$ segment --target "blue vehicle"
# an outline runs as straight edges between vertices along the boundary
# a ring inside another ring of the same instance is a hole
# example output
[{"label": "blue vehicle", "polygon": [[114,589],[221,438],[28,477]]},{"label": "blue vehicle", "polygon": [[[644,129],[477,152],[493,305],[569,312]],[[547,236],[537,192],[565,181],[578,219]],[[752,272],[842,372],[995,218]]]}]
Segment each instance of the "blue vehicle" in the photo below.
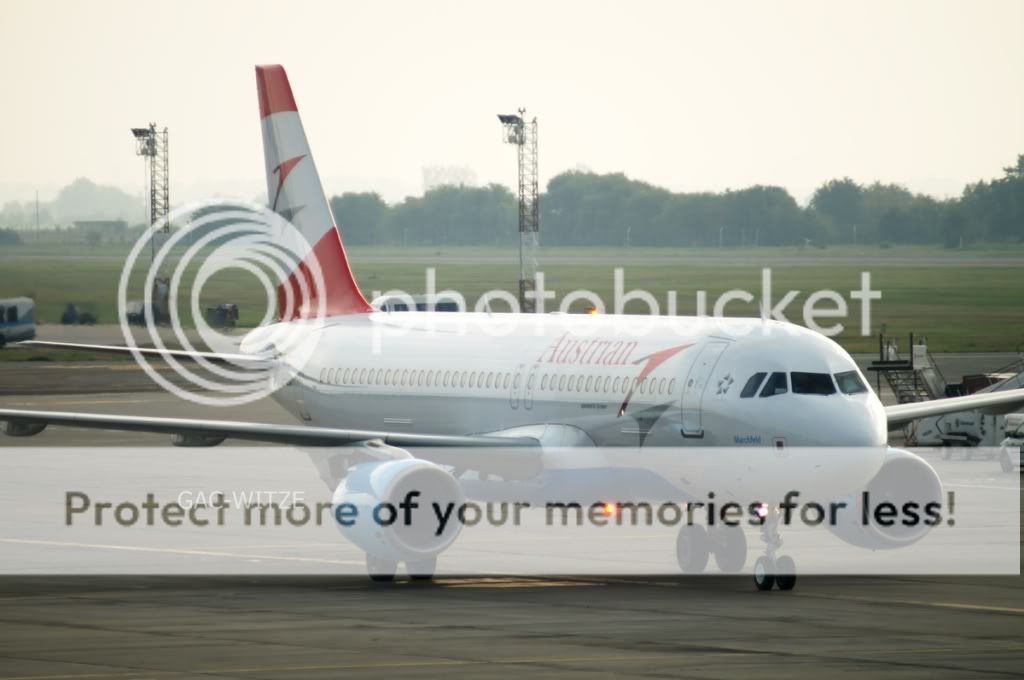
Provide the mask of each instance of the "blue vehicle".
[{"label": "blue vehicle", "polygon": [[35,314],[35,304],[32,299],[25,297],[0,299],[0,348],[10,342],[33,339],[36,335]]}]

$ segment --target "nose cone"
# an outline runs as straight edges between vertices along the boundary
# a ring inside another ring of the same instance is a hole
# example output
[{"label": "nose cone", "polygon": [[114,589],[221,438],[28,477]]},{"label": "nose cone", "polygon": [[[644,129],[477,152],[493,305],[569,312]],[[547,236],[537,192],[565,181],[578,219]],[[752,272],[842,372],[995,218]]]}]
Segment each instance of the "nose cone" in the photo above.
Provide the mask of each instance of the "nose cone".
[{"label": "nose cone", "polygon": [[840,397],[829,407],[833,413],[830,419],[834,424],[833,440],[819,442],[837,447],[884,447],[889,439],[889,429],[886,423],[886,413],[879,398],[871,392],[850,397]]},{"label": "nose cone", "polygon": [[808,401],[792,411],[793,420],[788,428],[793,434],[791,441],[798,445],[836,447],[883,447],[887,444],[888,433],[884,409],[874,393],[853,396],[835,395],[824,397],[810,397],[813,401]]},{"label": "nose cone", "polygon": [[863,447],[882,447],[887,444],[888,434],[887,422],[882,404],[874,394],[870,393],[857,397],[844,399],[836,419],[839,423],[836,437],[842,439],[835,445]]}]

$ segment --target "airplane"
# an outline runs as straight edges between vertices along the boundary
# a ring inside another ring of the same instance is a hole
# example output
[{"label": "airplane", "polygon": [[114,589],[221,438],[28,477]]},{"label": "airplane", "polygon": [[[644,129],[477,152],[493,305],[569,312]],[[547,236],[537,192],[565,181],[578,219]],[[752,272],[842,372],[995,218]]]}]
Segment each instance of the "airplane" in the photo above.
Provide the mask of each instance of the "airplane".
[{"label": "airplane", "polygon": [[[281,305],[280,319],[247,333],[238,355],[138,348],[147,358],[204,359],[229,363],[268,362],[281,368],[273,399],[296,417],[296,425],[201,419],[0,409],[5,435],[38,436],[48,425],[170,434],[177,446],[214,446],[231,439],[307,447],[322,453],[313,459],[334,493],[333,502],[398,499],[414,486],[428,497],[453,498],[490,494],[523,481],[554,481],[594,498],[622,492],[615,483],[627,478],[649,492],[693,499],[726,483],[737,497],[772,482],[782,491],[804,480],[837,495],[864,487],[890,494],[899,488],[933,497],[941,495],[941,481],[924,459],[887,445],[887,432],[917,418],[974,409],[1009,412],[1024,402],[1024,390],[884,407],[849,354],[831,339],[800,326],[771,320],[685,317],[377,311],[367,302],[357,283],[319,178],[286,72],[280,64],[255,67],[270,207],[298,228],[305,240],[305,259],[278,288],[279,302],[292,294],[297,304]],[[438,535],[399,528],[388,531],[349,531],[344,534],[366,552],[367,569],[374,580],[392,580],[402,561],[413,578],[431,578],[439,555],[456,539],[457,527]],[[748,553],[743,532],[683,525],[675,545],[680,568],[689,574],[703,572],[711,553],[723,571],[740,571]],[[761,529],[767,552],[753,566],[757,589],[793,589],[796,577],[792,559],[780,554],[776,508],[767,508],[770,518]],[[917,541],[926,531],[875,525],[835,530],[845,541],[870,548],[894,548]],[[299,326],[314,348],[302,366],[270,343],[281,324]],[[128,354],[132,348],[30,341],[20,345]],[[654,467],[632,455],[639,447],[674,451],[669,463]],[[727,452],[734,464],[715,478],[716,451]],[[322,285],[299,285],[312,264],[322,271]],[[699,481],[686,482],[686,470],[702,469]],[[387,331],[382,352],[372,348],[381,331]],[[831,454],[809,458],[824,446]]]}]

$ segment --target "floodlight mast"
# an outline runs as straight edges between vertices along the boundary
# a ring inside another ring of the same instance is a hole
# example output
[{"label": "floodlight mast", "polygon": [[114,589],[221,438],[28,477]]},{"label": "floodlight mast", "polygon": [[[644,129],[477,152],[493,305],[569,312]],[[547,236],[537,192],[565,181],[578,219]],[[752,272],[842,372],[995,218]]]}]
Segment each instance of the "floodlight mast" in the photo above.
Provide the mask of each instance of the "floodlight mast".
[{"label": "floodlight mast", "polygon": [[[155,123],[150,123],[148,127],[132,128],[132,133],[136,141],[136,155],[148,160],[145,166],[149,193],[149,209],[150,229],[155,229],[158,222],[165,221],[159,231],[165,234],[170,232],[170,225],[165,219],[170,212],[169,185],[168,131],[166,127],[159,131]],[[150,238],[151,252],[155,254],[155,232]]]},{"label": "floodlight mast", "polygon": [[539,245],[539,181],[538,170],[537,117],[528,122],[524,118],[525,108],[519,108],[517,114],[498,114],[503,130],[503,142],[517,146],[518,174],[519,230],[520,237],[519,248],[520,260],[519,301],[521,312],[532,313],[536,311],[535,295],[527,295],[527,291],[536,291],[537,253]]}]

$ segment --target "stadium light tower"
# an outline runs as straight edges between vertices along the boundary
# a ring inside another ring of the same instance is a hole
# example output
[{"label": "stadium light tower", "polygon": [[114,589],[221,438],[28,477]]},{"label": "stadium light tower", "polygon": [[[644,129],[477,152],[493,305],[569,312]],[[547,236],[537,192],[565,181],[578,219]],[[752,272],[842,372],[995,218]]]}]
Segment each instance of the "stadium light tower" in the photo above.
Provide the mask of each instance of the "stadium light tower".
[{"label": "stadium light tower", "polygon": [[[147,127],[130,129],[136,141],[136,155],[148,160],[144,166],[146,173],[146,183],[149,189],[149,216],[151,229],[168,215],[170,207],[169,190],[168,131],[166,127],[162,130],[158,130],[154,122]],[[170,232],[170,224],[165,222],[161,230],[165,234]],[[151,252],[155,253],[155,233],[151,237]]]},{"label": "stadium light tower", "polygon": [[539,244],[539,194],[537,136],[537,119],[527,122],[524,117],[525,109],[520,107],[517,114],[498,114],[503,130],[503,142],[517,146],[520,255],[519,302],[521,311],[531,313],[536,311],[535,301],[532,296],[528,298],[526,292],[536,290],[537,251]]}]

